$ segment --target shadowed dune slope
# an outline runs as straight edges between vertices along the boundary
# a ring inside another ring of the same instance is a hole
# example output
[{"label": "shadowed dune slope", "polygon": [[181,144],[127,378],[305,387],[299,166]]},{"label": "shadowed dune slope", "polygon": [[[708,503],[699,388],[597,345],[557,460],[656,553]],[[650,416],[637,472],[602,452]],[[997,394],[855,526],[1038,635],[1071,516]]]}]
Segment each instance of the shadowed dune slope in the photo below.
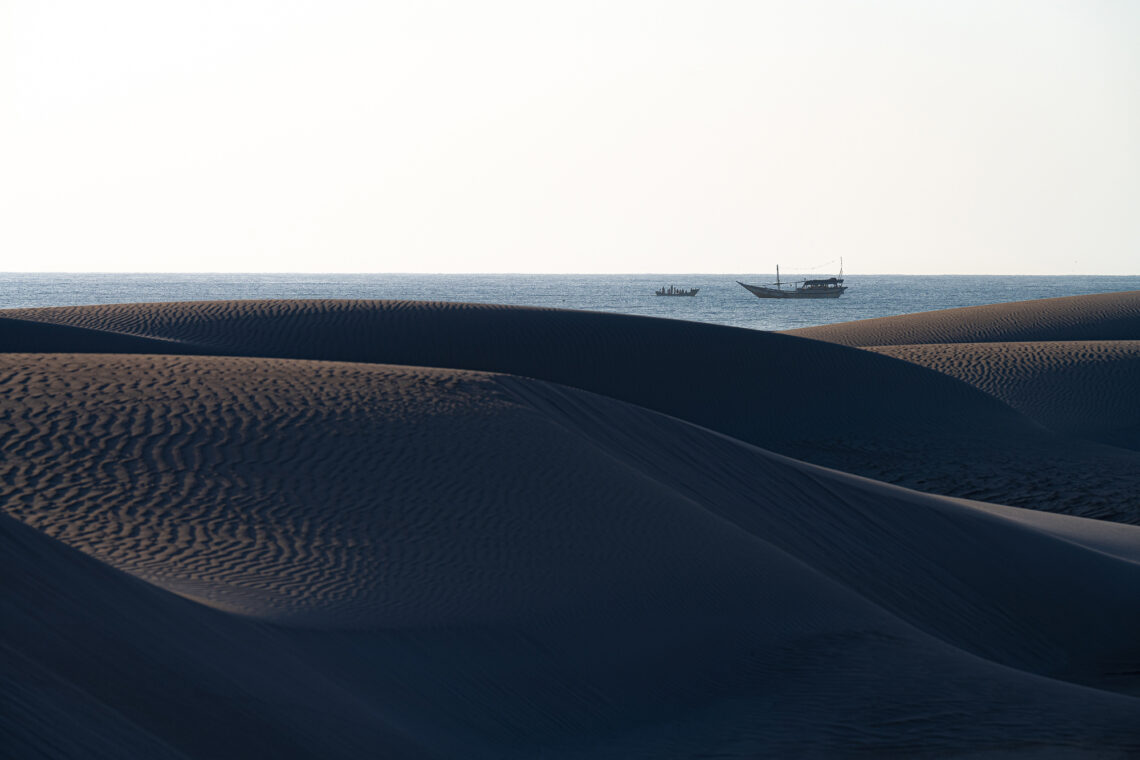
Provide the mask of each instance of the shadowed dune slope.
[{"label": "shadowed dune slope", "polygon": [[872,351],[915,363],[957,378],[994,396],[1052,430],[1134,449],[1140,448],[1140,340],[1123,341],[1052,341],[1048,342],[937,344],[867,347]]},{"label": "shadowed dune slope", "polygon": [[0,693],[0,736],[7,758],[137,758],[368,757],[382,750],[394,758],[432,757],[391,726],[383,713],[315,668],[291,637],[268,626],[212,610],[152,586],[94,560],[0,514],[0,649],[5,687]]},{"label": "shadowed dune slope", "polygon": [[156,747],[155,756],[248,757],[255,736],[274,757],[680,757],[833,756],[839,752],[943,756],[983,750],[1061,748],[1123,753],[1140,751],[1140,528],[925,495],[786,459],[706,429],[610,398],[527,378],[443,369],[237,357],[11,354],[3,357],[0,554],[3,649],[19,684],[0,727],[22,745],[63,757],[47,725],[10,718],[50,710],[105,747]]},{"label": "shadowed dune slope", "polygon": [[0,316],[0,353],[25,352],[52,352],[95,351],[104,353],[189,354],[197,353],[184,343],[116,333],[103,330]]},{"label": "shadowed dune slope", "polygon": [[913,344],[1040,341],[1140,340],[1140,291],[1123,292],[1054,298],[950,309],[789,330],[785,334],[852,346],[879,346]]},{"label": "shadowed dune slope", "polygon": [[[782,335],[695,323],[609,314],[463,304],[367,301],[249,301],[118,305],[6,311],[4,317],[94,331],[120,341],[124,336],[182,344],[188,352],[370,362],[502,372],[557,382],[648,407],[794,457],[940,493],[1131,522],[1140,520],[1140,462],[1131,451],[1109,452],[1049,435],[1001,402],[958,381],[914,365],[854,349]],[[55,351],[110,352],[88,332],[67,348],[55,342]]]}]

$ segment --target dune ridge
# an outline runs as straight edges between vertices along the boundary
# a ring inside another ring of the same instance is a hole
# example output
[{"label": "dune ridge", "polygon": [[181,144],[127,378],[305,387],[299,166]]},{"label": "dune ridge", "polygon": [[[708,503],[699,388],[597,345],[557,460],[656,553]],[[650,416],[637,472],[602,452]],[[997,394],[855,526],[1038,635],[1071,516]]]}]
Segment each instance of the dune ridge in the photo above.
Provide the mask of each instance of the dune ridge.
[{"label": "dune ridge", "polygon": [[1055,438],[1006,404],[938,372],[865,351],[782,335],[703,324],[619,315],[520,307],[375,301],[246,301],[172,304],[140,304],[5,311],[1,316],[85,330],[83,338],[52,350],[99,353],[101,344],[90,335],[161,341],[166,348],[184,346],[186,354],[212,354],[380,363],[500,372],[561,383],[654,409],[796,458],[935,493],[1133,523],[1140,521],[1140,459],[1131,451],[1106,452],[1098,447]]},{"label": "dune ridge", "polygon": [[1140,291],[1123,292],[1063,297],[957,308],[788,330],[786,334],[850,346],[877,346],[927,344],[1042,341],[1121,340],[1140,340]]}]

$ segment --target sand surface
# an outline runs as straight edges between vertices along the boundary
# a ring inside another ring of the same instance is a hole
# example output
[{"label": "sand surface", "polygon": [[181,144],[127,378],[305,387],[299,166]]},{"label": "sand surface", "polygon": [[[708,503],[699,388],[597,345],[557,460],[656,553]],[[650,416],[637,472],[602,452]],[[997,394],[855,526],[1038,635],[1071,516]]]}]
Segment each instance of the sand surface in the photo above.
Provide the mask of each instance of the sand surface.
[{"label": "sand surface", "polygon": [[[21,332],[29,325],[54,330],[50,351],[218,354],[381,363],[501,372],[560,383],[650,408],[799,459],[930,492],[1140,524],[1140,454],[1059,437],[1006,404],[938,372],[864,351],[785,335],[688,322],[586,312],[464,304],[376,301],[246,301],[121,305],[2,311],[0,317],[20,320],[2,332],[15,350],[29,350]],[[1100,320],[1103,309],[1092,309],[1093,320]],[[125,347],[124,341],[140,341],[137,348]],[[1077,319],[1066,311],[1066,326]]]},{"label": "sand surface", "polygon": [[867,350],[782,335],[635,317],[499,307],[381,302],[245,302],[116,306],[0,312],[0,550],[1,741],[18,757],[548,757],[1133,756],[1140,751],[1140,541],[1137,451],[1093,441],[1133,424],[1136,338],[914,345]]},{"label": "sand surface", "polygon": [[1140,449],[1140,340],[925,344],[869,347],[873,351],[927,367],[959,379],[992,395],[1052,430],[1132,449]]},{"label": "sand surface", "polygon": [[1123,292],[1045,299],[950,309],[790,330],[788,334],[852,346],[875,346],[917,344],[1043,341],[1140,340],[1140,291]]},{"label": "sand surface", "polygon": [[1127,449],[1140,450],[1140,305],[1140,292],[1122,292],[952,309],[786,331],[790,335],[863,348],[930,368],[958,379],[992,395],[1050,430]]}]

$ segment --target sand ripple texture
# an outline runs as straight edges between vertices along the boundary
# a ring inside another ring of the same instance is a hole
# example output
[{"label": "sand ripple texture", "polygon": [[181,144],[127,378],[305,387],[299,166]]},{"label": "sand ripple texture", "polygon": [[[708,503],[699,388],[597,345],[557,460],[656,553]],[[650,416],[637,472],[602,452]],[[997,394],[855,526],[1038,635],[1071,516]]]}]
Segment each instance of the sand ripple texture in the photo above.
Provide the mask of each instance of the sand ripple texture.
[{"label": "sand ripple texture", "polygon": [[[997,398],[923,366],[816,340],[705,324],[609,314],[467,304],[367,301],[232,301],[171,304],[141,304],[0,311],[0,349],[25,351],[38,339],[41,351],[235,355],[380,363],[500,372],[556,382],[647,407],[796,458],[935,493],[1140,524],[1140,459],[1135,451],[1107,448],[1049,432]],[[1014,323],[1040,322],[1056,329],[1098,334],[1133,324],[1137,295],[1125,293],[1002,306],[1018,316]],[[983,323],[997,307],[979,307],[972,318]]]},{"label": "sand ripple texture", "polygon": [[792,460],[706,428],[598,394],[534,379],[464,370],[284,359],[148,355],[6,354],[0,367],[3,514],[0,518],[0,624],[5,684],[0,733],[25,756],[171,757],[568,757],[950,756],[991,751],[1125,757],[1140,751],[1140,527],[928,495]]},{"label": "sand ripple texture", "polygon": [[992,395],[1053,430],[1132,449],[1140,449],[1140,340],[1116,341],[1050,341],[1046,342],[930,344],[868,347],[873,351],[922,365],[959,379]]},{"label": "sand ripple texture", "polygon": [[[3,470],[5,509],[9,514],[131,573],[224,608],[304,623],[309,605],[321,610],[313,625],[434,624],[450,615],[495,617],[542,599],[494,601],[508,547],[452,554],[458,536],[478,547],[484,537],[501,536],[522,520],[534,523],[538,532],[510,551],[511,573],[606,563],[615,552],[603,527],[616,502],[645,499],[635,492],[596,490],[607,460],[515,402],[484,374],[370,365],[233,358],[7,355],[0,391],[6,399]],[[558,494],[576,494],[575,519],[566,523]],[[567,533],[571,526],[585,527],[597,520],[587,533]],[[587,462],[586,477],[571,465]],[[559,556],[572,546],[576,556]]]},{"label": "sand ripple texture", "polygon": [[958,308],[790,330],[787,334],[851,346],[877,346],[923,344],[1043,341],[1140,340],[1140,291],[1066,297]]}]

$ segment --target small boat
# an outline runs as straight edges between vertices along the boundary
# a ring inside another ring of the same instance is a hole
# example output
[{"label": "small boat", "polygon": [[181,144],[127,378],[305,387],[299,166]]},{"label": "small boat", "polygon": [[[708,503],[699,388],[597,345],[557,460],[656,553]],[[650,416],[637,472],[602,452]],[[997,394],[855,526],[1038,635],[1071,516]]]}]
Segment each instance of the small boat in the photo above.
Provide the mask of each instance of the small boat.
[{"label": "small boat", "polygon": [[[839,298],[847,288],[843,283],[843,270],[841,261],[839,276],[820,279],[808,279],[784,283],[780,281],[779,269],[777,265],[777,281],[767,286],[750,285],[737,281],[740,285],[759,298]],[[785,285],[791,286],[785,289]]]},{"label": "small boat", "polygon": [[695,296],[699,290],[699,288],[684,289],[676,288],[673,286],[668,286],[668,288],[664,287],[655,291],[655,296]]}]

